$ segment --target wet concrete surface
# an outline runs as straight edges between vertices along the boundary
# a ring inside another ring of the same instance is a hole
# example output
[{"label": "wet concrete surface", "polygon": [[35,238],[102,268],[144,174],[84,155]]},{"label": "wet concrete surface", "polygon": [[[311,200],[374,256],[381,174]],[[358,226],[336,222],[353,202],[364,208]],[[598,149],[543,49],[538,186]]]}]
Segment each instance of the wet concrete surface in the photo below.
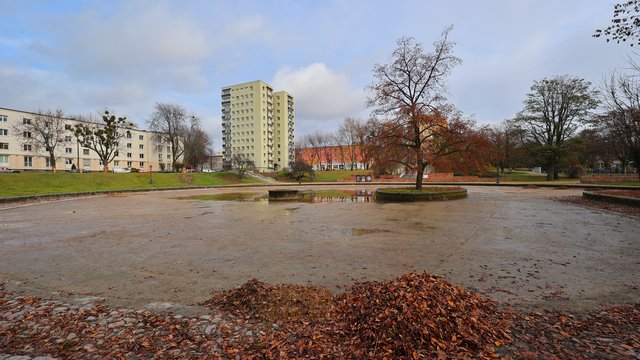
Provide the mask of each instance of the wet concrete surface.
[{"label": "wet concrete surface", "polygon": [[[339,292],[357,281],[389,279],[411,271],[424,271],[445,277],[452,282],[481,292],[494,299],[528,308],[590,309],[606,303],[637,302],[640,298],[640,220],[556,201],[557,197],[580,195],[582,190],[468,186],[469,198],[454,201],[395,204],[348,202],[311,203],[178,200],[178,197],[239,191],[232,189],[189,190],[101,196],[0,209],[0,281],[17,290],[44,296],[101,296],[114,306],[183,308],[187,311],[208,298],[212,291],[235,287],[254,277],[270,283],[291,283],[323,285]],[[243,188],[248,192],[266,192],[266,188]],[[343,186],[340,189],[360,189],[365,187]]]}]

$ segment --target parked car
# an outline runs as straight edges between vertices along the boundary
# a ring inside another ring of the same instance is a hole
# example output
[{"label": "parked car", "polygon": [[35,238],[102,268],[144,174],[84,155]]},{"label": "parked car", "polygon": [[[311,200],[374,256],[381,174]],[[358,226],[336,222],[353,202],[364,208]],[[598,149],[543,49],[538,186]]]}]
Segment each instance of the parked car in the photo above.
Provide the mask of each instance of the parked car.
[{"label": "parked car", "polygon": [[117,173],[129,173],[132,171],[128,168],[114,167],[112,171],[112,172]]},{"label": "parked car", "polygon": [[20,173],[20,171],[18,170],[8,168],[4,167],[1,167],[0,169],[0,173]]}]

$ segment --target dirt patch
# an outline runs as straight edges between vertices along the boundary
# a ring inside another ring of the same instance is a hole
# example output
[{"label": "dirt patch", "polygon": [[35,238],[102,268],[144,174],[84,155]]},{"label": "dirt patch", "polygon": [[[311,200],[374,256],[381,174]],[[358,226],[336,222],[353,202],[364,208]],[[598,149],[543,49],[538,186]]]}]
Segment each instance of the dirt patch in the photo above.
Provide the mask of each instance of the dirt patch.
[{"label": "dirt patch", "polygon": [[370,234],[383,233],[387,233],[391,232],[391,231],[384,229],[377,229],[357,228],[353,228],[352,230],[352,234],[358,236]]},{"label": "dirt patch", "polygon": [[191,176],[187,174],[182,174],[180,181],[185,184],[190,185],[192,184],[193,180],[192,176]]}]

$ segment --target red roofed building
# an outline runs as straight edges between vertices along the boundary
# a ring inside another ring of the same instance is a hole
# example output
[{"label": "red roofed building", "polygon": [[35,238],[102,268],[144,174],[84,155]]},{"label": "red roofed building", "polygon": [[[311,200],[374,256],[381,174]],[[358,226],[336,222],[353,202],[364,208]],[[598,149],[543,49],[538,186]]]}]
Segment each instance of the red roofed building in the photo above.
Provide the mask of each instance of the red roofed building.
[{"label": "red roofed building", "polygon": [[368,169],[369,165],[364,162],[360,146],[337,145],[339,146],[331,146],[304,148],[298,150],[297,157],[311,165],[314,170],[335,170]]}]

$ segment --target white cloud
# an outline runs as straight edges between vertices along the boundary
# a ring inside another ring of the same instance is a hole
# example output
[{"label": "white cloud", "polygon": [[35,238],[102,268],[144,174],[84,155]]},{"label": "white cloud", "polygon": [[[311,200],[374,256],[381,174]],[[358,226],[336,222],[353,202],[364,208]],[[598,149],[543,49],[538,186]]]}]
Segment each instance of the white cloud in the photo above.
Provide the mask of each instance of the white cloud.
[{"label": "white cloud", "polygon": [[272,84],[275,90],[284,90],[291,93],[295,99],[297,117],[316,120],[327,120],[357,115],[362,111],[365,99],[363,91],[350,87],[348,76],[330,69],[323,63],[314,63],[302,68],[294,69],[287,67],[279,69],[273,79]]},{"label": "white cloud", "polygon": [[[85,78],[91,78],[112,81],[131,79],[154,86],[162,86],[174,89],[200,89],[206,81],[202,76],[185,76],[185,70],[199,65],[211,56],[211,45],[205,33],[198,28],[190,16],[173,10],[162,4],[150,4],[142,10],[137,3],[129,3],[118,11],[107,15],[92,11],[86,11],[63,18],[53,18],[53,41],[33,44],[33,49],[43,55],[50,58],[69,73],[81,75]],[[193,75],[193,70],[186,70]]]}]

